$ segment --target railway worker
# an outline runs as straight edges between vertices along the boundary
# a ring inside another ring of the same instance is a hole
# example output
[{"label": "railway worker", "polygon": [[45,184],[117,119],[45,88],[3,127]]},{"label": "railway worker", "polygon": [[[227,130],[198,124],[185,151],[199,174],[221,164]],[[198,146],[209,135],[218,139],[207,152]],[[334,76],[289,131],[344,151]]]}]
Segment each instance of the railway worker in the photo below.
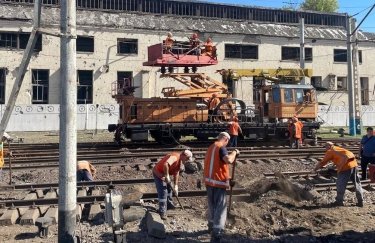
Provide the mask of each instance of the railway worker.
[{"label": "railway worker", "polygon": [[164,44],[164,48],[166,51],[166,53],[169,53],[172,49],[174,43],[173,36],[171,32],[168,32],[167,37]]},{"label": "railway worker", "polygon": [[212,239],[214,241],[219,241],[223,233],[227,215],[227,208],[226,189],[233,185],[235,183],[230,180],[229,169],[229,164],[235,163],[235,157],[239,154],[239,150],[235,149],[232,153],[228,153],[226,147],[230,139],[230,135],[226,132],[221,132],[218,137],[216,142],[213,143],[208,149],[205,156],[204,165],[204,181],[206,186],[208,202],[208,228],[211,233]]},{"label": "railway worker", "polygon": [[208,121],[206,122],[210,123],[214,121],[215,119],[213,115],[214,115],[214,111],[216,107],[217,107],[220,102],[220,99],[219,99],[217,94],[215,93],[213,93],[211,99],[209,100],[208,111]]},{"label": "railway worker", "polygon": [[299,121],[297,117],[295,116],[291,119],[292,121],[292,123],[288,129],[290,133],[290,147],[292,148],[297,147],[295,148],[299,149],[301,144],[302,144],[302,133],[303,123]]},{"label": "railway worker", "polygon": [[95,178],[96,171],[95,167],[88,161],[78,161],[77,164],[77,181],[93,181],[94,176]]},{"label": "railway worker", "polygon": [[204,51],[204,55],[208,56],[213,57],[213,54],[214,46],[211,38],[209,37],[204,44],[205,49]]},{"label": "railway worker", "polygon": [[230,141],[229,144],[230,147],[237,147],[237,143],[238,135],[241,134],[242,134],[242,130],[238,122],[238,118],[237,117],[233,117],[233,120],[228,124],[230,125],[229,128]]},{"label": "railway worker", "polygon": [[359,147],[358,157],[361,158],[362,181],[367,179],[367,168],[368,164],[375,164],[375,139],[374,132],[372,127],[368,127],[366,131],[367,131],[367,134],[362,137],[361,143]]},{"label": "railway worker", "polygon": [[327,142],[325,145],[326,152],[324,157],[321,161],[316,164],[314,171],[316,171],[326,165],[330,160],[334,163],[337,169],[338,176],[336,181],[337,193],[336,199],[332,206],[343,206],[344,196],[347,184],[350,179],[355,186],[357,201],[357,206],[363,207],[363,194],[360,181],[357,172],[357,162],[355,157],[353,153],[343,148],[336,146],[331,142]]},{"label": "railway worker", "polygon": [[199,38],[198,39],[198,35],[197,33],[193,33],[192,37],[188,39],[190,39],[190,46],[193,54],[198,55],[202,54],[201,53],[200,48],[200,44],[201,42]]},{"label": "railway worker", "polygon": [[9,156],[13,156],[11,151],[4,150],[4,142],[6,141],[10,141],[11,139],[11,138],[8,133],[4,132],[3,136],[0,143],[0,170],[4,165],[4,155]]},{"label": "railway worker", "polygon": [[[172,191],[176,192],[176,196],[178,196],[178,185],[179,173],[182,165],[186,162],[191,160],[193,156],[191,150],[185,150],[180,153],[170,153],[165,156],[157,163],[153,169],[153,174],[155,181],[157,191],[158,195],[159,205],[159,212],[160,216],[163,220],[167,219],[167,209],[174,209],[175,207],[172,200]],[[170,176],[173,176],[174,182],[174,187],[172,190],[171,184],[171,180]]]}]

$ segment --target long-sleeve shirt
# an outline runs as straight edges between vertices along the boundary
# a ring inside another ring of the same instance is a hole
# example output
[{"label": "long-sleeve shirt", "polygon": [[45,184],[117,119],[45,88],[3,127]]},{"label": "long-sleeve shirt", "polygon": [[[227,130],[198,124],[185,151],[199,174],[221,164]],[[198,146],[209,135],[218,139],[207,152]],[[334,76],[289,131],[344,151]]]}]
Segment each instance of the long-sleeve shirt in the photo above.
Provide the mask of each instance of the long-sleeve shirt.
[{"label": "long-sleeve shirt", "polygon": [[93,176],[96,174],[96,170],[94,166],[88,161],[78,161],[77,164],[77,171],[80,170],[86,170],[91,173],[92,177]]},{"label": "long-sleeve shirt", "polygon": [[337,146],[333,146],[332,148],[326,151],[325,156],[319,164],[321,167],[326,165],[330,160],[334,163],[337,168],[338,173],[357,167],[357,162],[353,153],[348,150],[345,149]]}]

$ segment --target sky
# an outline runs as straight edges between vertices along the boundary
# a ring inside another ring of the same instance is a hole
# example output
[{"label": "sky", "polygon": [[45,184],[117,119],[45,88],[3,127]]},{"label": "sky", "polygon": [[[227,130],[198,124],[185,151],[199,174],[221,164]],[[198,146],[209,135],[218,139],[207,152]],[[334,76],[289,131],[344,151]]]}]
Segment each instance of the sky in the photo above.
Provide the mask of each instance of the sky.
[{"label": "sky", "polygon": [[[360,14],[356,15],[357,23],[359,23],[370,9],[373,4],[375,4],[375,0],[338,0],[339,4],[339,13],[348,13],[349,15],[353,15],[357,13],[362,12]],[[280,8],[290,3],[294,6],[298,7],[303,0],[204,0],[205,2],[222,3],[236,4],[245,5],[256,6],[269,7]],[[368,17],[363,23],[360,28],[362,30],[368,32],[375,32],[375,8]]]}]

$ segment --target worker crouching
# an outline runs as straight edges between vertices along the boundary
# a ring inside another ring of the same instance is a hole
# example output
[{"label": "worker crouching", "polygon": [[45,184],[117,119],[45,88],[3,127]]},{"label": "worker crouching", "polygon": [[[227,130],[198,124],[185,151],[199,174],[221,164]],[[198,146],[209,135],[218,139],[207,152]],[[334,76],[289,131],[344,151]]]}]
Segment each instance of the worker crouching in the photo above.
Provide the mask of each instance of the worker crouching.
[{"label": "worker crouching", "polygon": [[227,216],[227,207],[226,190],[230,185],[229,166],[227,165],[235,162],[236,155],[240,153],[237,149],[229,154],[226,147],[230,139],[229,133],[225,132],[220,133],[216,142],[209,147],[206,153],[204,163],[204,181],[207,189],[208,207],[208,226],[210,233],[211,231],[213,241],[219,240],[222,236]]},{"label": "worker crouching", "polygon": [[348,181],[351,180],[355,186],[356,195],[357,199],[357,206],[363,207],[363,194],[361,185],[360,180],[357,173],[357,167],[358,165],[355,157],[353,153],[343,148],[336,146],[331,142],[327,142],[325,146],[326,150],[325,156],[316,166],[314,170],[316,171],[326,165],[330,160],[334,163],[337,169],[337,179],[336,183],[337,191],[336,201],[331,206],[343,206],[345,192]]},{"label": "worker crouching", "polygon": [[[172,200],[172,190],[178,195],[178,181],[180,169],[183,164],[188,161],[192,160],[192,152],[188,150],[184,150],[183,152],[179,153],[171,153],[163,157],[156,165],[153,170],[153,174],[158,195],[159,205],[159,212],[161,219],[165,220],[167,217],[167,209],[174,209],[175,207]],[[174,188],[172,188],[170,175],[174,177]]]},{"label": "worker crouching", "polygon": [[96,171],[95,167],[88,161],[78,161],[77,164],[77,181],[93,181],[94,176],[95,178]]}]

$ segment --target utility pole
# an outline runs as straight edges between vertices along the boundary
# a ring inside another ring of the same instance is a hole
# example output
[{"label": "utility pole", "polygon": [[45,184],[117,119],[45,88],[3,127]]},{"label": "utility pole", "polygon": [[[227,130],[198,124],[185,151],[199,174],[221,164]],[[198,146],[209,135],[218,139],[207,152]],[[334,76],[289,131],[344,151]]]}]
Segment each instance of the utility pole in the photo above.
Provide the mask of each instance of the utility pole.
[{"label": "utility pole", "polygon": [[[305,32],[304,18],[300,18],[300,67],[301,69],[305,69]],[[302,81],[301,79],[301,84],[305,84],[305,77],[303,77]]]},{"label": "utility pole", "polygon": [[349,109],[349,133],[352,137],[356,135],[356,130],[355,111],[354,90],[353,75],[352,54],[352,20],[348,15],[347,17],[347,22],[346,26],[347,30],[347,67],[348,71],[347,78],[348,87]]},{"label": "utility pole", "polygon": [[353,39],[354,39],[352,44],[353,46],[353,54],[352,52],[353,64],[352,62],[353,67],[354,99],[355,122],[356,126],[356,134],[361,134],[361,90],[359,72],[359,64],[358,43],[358,33],[357,29],[355,29],[355,20],[353,17],[351,20],[351,28],[356,30],[352,33]]},{"label": "utility pole", "polygon": [[76,219],[76,205],[77,201],[76,190],[76,179],[77,147],[76,123],[77,113],[77,81],[76,58],[76,0],[61,0],[60,27],[61,31],[60,62],[61,91],[60,110],[60,135],[59,158],[59,188],[58,211],[58,243],[70,243],[76,241],[75,235]]},{"label": "utility pole", "polygon": [[1,121],[0,126],[0,138],[3,137],[5,131],[8,123],[16,102],[20,89],[22,85],[25,74],[35,47],[37,41],[40,35],[39,31],[41,18],[41,0],[36,0],[34,3],[34,9],[33,28],[31,33],[25,50],[23,56],[17,75],[16,79],[7,103],[6,108]]}]

